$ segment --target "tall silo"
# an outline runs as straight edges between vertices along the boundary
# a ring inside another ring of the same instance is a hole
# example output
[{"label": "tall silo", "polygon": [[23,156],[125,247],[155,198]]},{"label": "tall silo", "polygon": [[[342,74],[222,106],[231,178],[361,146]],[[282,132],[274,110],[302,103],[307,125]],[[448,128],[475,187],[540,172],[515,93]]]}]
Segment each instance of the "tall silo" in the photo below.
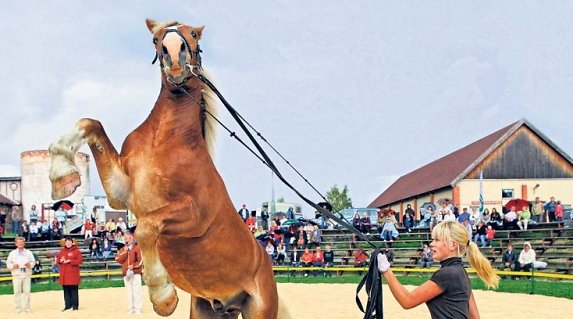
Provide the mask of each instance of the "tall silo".
[{"label": "tall silo", "polygon": [[[29,220],[29,212],[32,205],[36,205],[38,211],[41,212],[42,204],[48,204],[56,202],[51,199],[51,183],[49,179],[49,174],[51,162],[49,151],[45,150],[34,150],[21,152],[21,163],[22,175],[21,179],[22,191],[22,202],[25,218]],[[72,195],[66,198],[74,203],[81,203],[83,196],[90,194],[89,163],[90,159],[88,154],[78,152],[75,156],[75,163],[78,169],[81,180],[81,184]]]}]

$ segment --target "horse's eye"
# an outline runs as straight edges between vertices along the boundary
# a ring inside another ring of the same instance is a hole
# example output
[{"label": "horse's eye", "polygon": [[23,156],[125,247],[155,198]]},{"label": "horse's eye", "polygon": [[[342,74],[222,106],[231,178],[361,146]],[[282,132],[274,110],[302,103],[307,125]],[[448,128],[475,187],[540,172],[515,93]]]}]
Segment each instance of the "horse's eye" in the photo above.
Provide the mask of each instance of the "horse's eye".
[{"label": "horse's eye", "polygon": [[156,45],[158,41],[155,37],[153,40],[154,45],[155,44]]},{"label": "horse's eye", "polygon": [[194,39],[195,37],[196,39],[197,35],[195,31],[191,31],[191,34]]}]

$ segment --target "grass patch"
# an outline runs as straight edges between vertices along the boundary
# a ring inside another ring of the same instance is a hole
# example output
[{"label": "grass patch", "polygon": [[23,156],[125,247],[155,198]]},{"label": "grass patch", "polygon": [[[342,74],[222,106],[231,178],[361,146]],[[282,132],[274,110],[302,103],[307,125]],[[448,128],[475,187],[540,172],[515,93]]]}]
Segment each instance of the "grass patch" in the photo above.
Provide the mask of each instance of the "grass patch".
[{"label": "grass patch", "polygon": [[[524,277],[519,280],[504,279],[500,280],[500,285],[496,291],[500,292],[519,293],[529,294],[533,292],[535,294],[573,299],[573,283],[564,281],[535,280],[532,285],[532,280]],[[294,283],[313,284],[317,283],[338,284],[358,284],[362,278],[361,276],[349,275],[331,277],[313,276],[305,277],[300,274],[295,277],[280,275],[275,277],[278,283]],[[111,279],[109,280],[84,280],[80,286],[80,289],[94,289],[116,287],[124,287],[123,279]],[[431,276],[417,275],[418,276],[411,275],[409,276],[397,276],[400,282],[405,285],[412,285],[419,286],[428,280]],[[32,292],[50,291],[62,289],[57,280],[53,282],[32,283]],[[487,290],[485,286],[481,280],[477,278],[471,278],[472,288],[478,290]],[[13,294],[13,289],[11,283],[0,285],[0,295]]]}]

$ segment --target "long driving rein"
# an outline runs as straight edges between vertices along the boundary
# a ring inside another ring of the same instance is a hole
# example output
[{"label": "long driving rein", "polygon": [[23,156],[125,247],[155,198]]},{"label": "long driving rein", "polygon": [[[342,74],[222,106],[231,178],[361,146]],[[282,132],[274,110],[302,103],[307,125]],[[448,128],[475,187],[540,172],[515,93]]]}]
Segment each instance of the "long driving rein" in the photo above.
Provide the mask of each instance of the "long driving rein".
[{"label": "long driving rein", "polygon": [[[190,69],[191,76],[186,77],[182,83],[184,83],[194,75],[210,88],[217,96],[247,136],[258,152],[258,154],[238,137],[235,133],[230,130],[212,114],[207,111],[204,104],[204,100],[198,101],[181,85],[173,83],[179,90],[186,94],[194,100],[200,105],[203,118],[207,112],[212,117],[236,139],[244,146],[265,165],[288,187],[293,191],[305,202],[317,210],[320,214],[333,220],[360,238],[365,241],[375,249],[371,257],[369,270],[359,284],[356,293],[356,302],[358,307],[364,314],[363,319],[383,319],[382,300],[382,289],[380,277],[377,268],[377,255],[380,250],[362,233],[355,228],[345,219],[337,216],[307,198],[286,180],[265,151],[257,141],[246,126],[243,118],[226,100],[216,87],[206,77],[201,74],[202,69],[201,62],[201,52],[196,34],[191,34],[194,39],[197,39],[196,50],[192,51],[186,39],[177,28],[176,26],[171,26],[166,31],[163,38],[170,32],[175,32],[184,41],[186,49],[186,53],[190,55],[192,62],[194,54],[196,60],[193,65],[187,64],[184,65]],[[364,287],[368,296],[366,307],[363,307],[358,295],[359,291]],[[156,54],[152,64],[154,64],[159,58],[162,71],[165,73],[163,62],[163,54],[158,53],[156,49]],[[257,135],[266,141],[258,131]],[[303,177],[304,180],[310,185],[307,179]],[[182,56],[180,52],[180,62]],[[311,185],[312,189],[316,189]]]}]

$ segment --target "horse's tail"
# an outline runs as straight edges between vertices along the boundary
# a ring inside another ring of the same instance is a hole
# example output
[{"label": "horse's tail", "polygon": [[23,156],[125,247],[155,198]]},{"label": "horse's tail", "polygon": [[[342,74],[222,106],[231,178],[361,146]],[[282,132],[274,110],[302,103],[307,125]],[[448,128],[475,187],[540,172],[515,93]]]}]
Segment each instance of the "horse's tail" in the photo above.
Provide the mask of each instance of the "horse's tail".
[{"label": "horse's tail", "polygon": [[[206,114],[204,125],[205,132],[204,133],[207,146],[208,152],[212,159],[214,159],[215,153],[216,139],[216,135],[217,123],[214,117],[217,117],[218,113],[219,105],[218,99],[214,92],[205,84],[203,83],[202,89],[204,93],[203,97],[205,101],[205,109],[210,114]],[[211,76],[207,70],[203,68],[202,75],[205,76],[209,81],[213,82]]]},{"label": "horse's tail", "polygon": [[279,294],[279,303],[278,314],[277,319],[291,319],[291,316],[288,310],[288,308],[285,302],[284,298],[282,298]]}]

